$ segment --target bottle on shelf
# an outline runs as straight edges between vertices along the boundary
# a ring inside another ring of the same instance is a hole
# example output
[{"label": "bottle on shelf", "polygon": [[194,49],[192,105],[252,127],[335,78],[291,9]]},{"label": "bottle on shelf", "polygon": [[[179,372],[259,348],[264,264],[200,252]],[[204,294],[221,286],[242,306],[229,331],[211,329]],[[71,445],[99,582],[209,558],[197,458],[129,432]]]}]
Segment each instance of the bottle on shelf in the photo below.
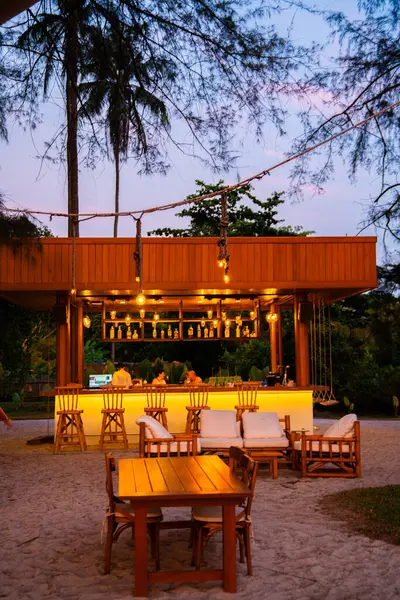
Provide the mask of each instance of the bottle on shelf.
[{"label": "bottle on shelf", "polygon": [[211,323],[209,333],[209,337],[212,338],[214,337],[214,329],[212,324]]},{"label": "bottle on shelf", "polygon": [[163,328],[160,333],[161,339],[164,339],[165,337],[165,332]]},{"label": "bottle on shelf", "polygon": [[133,333],[133,339],[138,339],[138,333],[136,329],[135,329]]},{"label": "bottle on shelf", "polygon": [[174,339],[179,339],[179,333],[178,329],[174,329],[173,335],[174,337]]},{"label": "bottle on shelf", "polygon": [[168,327],[167,334],[168,338],[172,338],[172,332],[171,325],[168,325]]},{"label": "bottle on shelf", "polygon": [[126,335],[127,339],[131,339],[132,337],[132,331],[130,325],[127,329],[127,333]]},{"label": "bottle on shelf", "polygon": [[110,339],[114,339],[115,337],[115,328],[113,324],[110,329]]},{"label": "bottle on shelf", "polygon": [[225,338],[229,338],[230,336],[230,326],[225,326]]},{"label": "bottle on shelf", "polygon": [[197,326],[197,337],[200,338],[202,337],[201,332],[201,328],[199,323]]},{"label": "bottle on shelf", "polygon": [[193,338],[194,332],[193,327],[194,326],[190,325],[188,331],[188,336],[189,338]]},{"label": "bottle on shelf", "polygon": [[209,331],[207,325],[204,329],[204,338],[208,338],[209,336]]},{"label": "bottle on shelf", "polygon": [[241,325],[237,324],[236,329],[236,338],[240,338],[241,337],[241,333],[240,326]]},{"label": "bottle on shelf", "polygon": [[155,326],[153,329],[153,338],[157,338],[157,330]]},{"label": "bottle on shelf", "polygon": [[122,339],[122,332],[121,325],[119,325],[118,328],[117,335],[118,339]]}]

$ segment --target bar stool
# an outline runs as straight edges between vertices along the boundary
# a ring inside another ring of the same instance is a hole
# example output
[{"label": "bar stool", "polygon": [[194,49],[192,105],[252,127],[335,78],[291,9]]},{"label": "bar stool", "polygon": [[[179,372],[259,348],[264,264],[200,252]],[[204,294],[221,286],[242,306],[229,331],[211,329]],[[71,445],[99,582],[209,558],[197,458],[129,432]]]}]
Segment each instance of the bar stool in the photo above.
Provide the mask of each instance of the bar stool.
[{"label": "bar stool", "polygon": [[79,384],[68,384],[70,385],[59,387],[55,387],[55,393],[58,398],[60,408],[57,412],[58,420],[56,431],[54,452],[58,452],[62,447],[67,446],[80,445],[81,452],[87,449],[82,419],[81,415],[84,411],[78,409],[78,402],[79,390],[83,387]]},{"label": "bar stool", "polygon": [[103,416],[102,421],[102,426],[100,436],[100,450],[103,450],[104,443],[115,443],[119,441],[123,444],[124,449],[128,449],[128,441],[124,421],[124,415],[125,409],[122,407],[123,401],[124,386],[102,386],[104,407],[101,411]]},{"label": "bar stool", "polygon": [[186,406],[187,414],[186,426],[185,433],[200,433],[199,424],[200,415],[202,410],[209,410],[208,401],[209,386],[205,385],[206,386],[195,386],[189,388],[190,405]]},{"label": "bar stool", "polygon": [[168,408],[165,407],[166,393],[165,386],[159,386],[146,386],[146,395],[147,407],[144,408],[145,414],[151,416],[157,420],[167,429],[167,418],[166,413],[168,412]]},{"label": "bar stool", "polygon": [[239,422],[244,411],[253,412],[257,412],[260,406],[256,405],[257,393],[257,385],[249,383],[245,383],[238,386],[238,405],[235,406],[236,412],[236,418]]}]

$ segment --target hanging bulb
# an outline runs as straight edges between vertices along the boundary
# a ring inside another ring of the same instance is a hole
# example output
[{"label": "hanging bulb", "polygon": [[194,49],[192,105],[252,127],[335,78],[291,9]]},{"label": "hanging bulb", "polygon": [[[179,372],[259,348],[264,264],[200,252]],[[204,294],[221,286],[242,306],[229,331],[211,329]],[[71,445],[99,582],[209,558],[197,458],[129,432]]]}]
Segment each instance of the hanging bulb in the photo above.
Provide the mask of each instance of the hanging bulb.
[{"label": "hanging bulb", "polygon": [[218,320],[214,320],[213,323],[213,327],[216,328],[217,328],[218,324]]},{"label": "hanging bulb", "polygon": [[213,316],[213,312],[212,310],[208,310],[207,315],[208,319],[210,319],[211,320]]},{"label": "hanging bulb", "polygon": [[200,325],[204,328],[206,324],[205,321],[205,320],[206,319],[202,318]]},{"label": "hanging bulb", "polygon": [[221,316],[222,320],[226,320],[226,318],[227,316],[225,311],[222,311]]},{"label": "hanging bulb", "polygon": [[228,318],[225,322],[225,327],[230,327],[231,323],[231,322]]},{"label": "hanging bulb", "polygon": [[146,298],[143,292],[139,292],[139,293],[136,297],[136,303],[140,305],[141,305],[145,304],[146,300]]},{"label": "hanging bulb", "polygon": [[152,327],[155,328],[156,328],[157,322],[158,321],[154,320],[152,322]]},{"label": "hanging bulb", "polygon": [[145,311],[144,309],[140,309],[139,314],[140,314],[140,318],[142,318],[142,320],[145,316]]},{"label": "hanging bulb", "polygon": [[154,314],[154,321],[159,321],[160,317],[158,313],[156,311]]},{"label": "hanging bulb", "polygon": [[91,320],[89,316],[90,315],[85,315],[82,320],[84,327],[89,328],[90,328],[91,324]]},{"label": "hanging bulb", "polygon": [[254,320],[256,315],[254,310],[253,310],[251,311],[250,312],[250,317],[253,321]]},{"label": "hanging bulb", "polygon": [[140,277],[138,276],[136,276],[135,279],[136,282],[140,282]]},{"label": "hanging bulb", "polygon": [[116,311],[114,310],[112,311],[110,311],[110,316],[112,320],[113,318],[113,321],[116,317]]},{"label": "hanging bulb", "polygon": [[75,295],[77,290],[75,289],[77,288],[71,288],[70,293],[72,294],[70,295]]},{"label": "hanging bulb", "polygon": [[224,282],[227,283],[229,282],[229,276],[230,275],[226,274],[224,276]]},{"label": "hanging bulb", "polygon": [[225,260],[223,259],[218,261],[218,266],[221,268],[225,267]]},{"label": "hanging bulb", "polygon": [[125,318],[125,322],[128,326],[131,322],[131,318],[130,314],[127,314]]}]

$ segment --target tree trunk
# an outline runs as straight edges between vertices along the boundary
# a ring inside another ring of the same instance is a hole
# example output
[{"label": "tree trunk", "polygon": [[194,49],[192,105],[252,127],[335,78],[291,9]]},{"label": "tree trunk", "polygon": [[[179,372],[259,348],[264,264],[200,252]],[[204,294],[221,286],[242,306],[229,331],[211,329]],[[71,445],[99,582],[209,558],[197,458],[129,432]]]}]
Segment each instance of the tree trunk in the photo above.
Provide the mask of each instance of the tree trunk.
[{"label": "tree trunk", "polygon": [[[120,159],[119,144],[117,143],[114,149],[115,174],[115,212],[118,213],[119,211],[119,204],[120,182]],[[114,237],[118,237],[118,215],[115,215],[114,220]]]},{"label": "tree trunk", "polygon": [[[79,214],[78,177],[78,119],[77,96],[78,74],[78,12],[76,8],[67,16],[66,27],[66,97],[67,123],[67,171],[68,193],[68,213]],[[68,219],[68,237],[79,237],[79,222],[77,217]]]}]

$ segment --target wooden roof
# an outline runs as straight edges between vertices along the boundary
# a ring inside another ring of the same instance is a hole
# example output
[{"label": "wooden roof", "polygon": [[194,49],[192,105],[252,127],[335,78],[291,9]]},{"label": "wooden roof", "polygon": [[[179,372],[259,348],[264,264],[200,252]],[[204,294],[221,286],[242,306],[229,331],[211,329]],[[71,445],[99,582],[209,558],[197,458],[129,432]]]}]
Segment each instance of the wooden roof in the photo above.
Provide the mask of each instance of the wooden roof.
[{"label": "wooden roof", "polygon": [[[143,238],[143,290],[148,295],[197,297],[203,295],[216,296],[253,295],[269,297],[289,295],[296,291],[324,297],[325,301],[329,302],[371,289],[377,286],[376,263],[376,237],[275,237],[229,238],[230,259],[229,284],[223,282],[223,271],[217,264],[217,238]],[[56,293],[68,292],[72,287],[72,238],[43,238],[39,249],[33,247],[26,253],[24,247],[17,251],[8,246],[0,246],[0,295],[22,305],[36,309],[49,308],[55,301]],[[88,298],[136,295],[139,286],[135,281],[134,238],[78,238],[76,242],[75,276],[77,295]]]}]

